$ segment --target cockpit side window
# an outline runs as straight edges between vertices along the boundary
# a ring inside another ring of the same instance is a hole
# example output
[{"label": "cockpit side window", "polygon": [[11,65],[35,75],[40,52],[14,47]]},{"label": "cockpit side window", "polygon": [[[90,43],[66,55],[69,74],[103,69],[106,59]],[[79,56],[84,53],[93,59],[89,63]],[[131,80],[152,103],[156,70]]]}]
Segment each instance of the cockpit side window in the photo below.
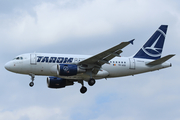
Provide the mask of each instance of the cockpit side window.
[{"label": "cockpit side window", "polygon": [[23,60],[23,57],[17,57],[15,58],[13,59],[15,60]]}]

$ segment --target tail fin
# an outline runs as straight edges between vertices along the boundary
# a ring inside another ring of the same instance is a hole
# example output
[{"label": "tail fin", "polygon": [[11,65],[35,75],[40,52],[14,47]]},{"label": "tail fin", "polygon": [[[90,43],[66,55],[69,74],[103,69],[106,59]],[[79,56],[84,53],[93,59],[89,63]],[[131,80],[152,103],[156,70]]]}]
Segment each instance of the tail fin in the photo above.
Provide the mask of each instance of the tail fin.
[{"label": "tail fin", "polygon": [[161,25],[158,29],[151,37],[143,46],[134,56],[134,58],[138,58],[151,59],[155,60],[161,58],[161,55],[163,48],[164,43],[167,30],[168,26],[169,25]]}]

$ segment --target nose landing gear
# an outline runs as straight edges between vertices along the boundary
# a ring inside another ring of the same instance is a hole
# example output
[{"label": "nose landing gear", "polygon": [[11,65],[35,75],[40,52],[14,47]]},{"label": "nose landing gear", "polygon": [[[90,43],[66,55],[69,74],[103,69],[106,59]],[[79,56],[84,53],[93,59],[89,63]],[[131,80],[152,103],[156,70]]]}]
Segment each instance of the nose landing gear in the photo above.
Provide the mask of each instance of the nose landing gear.
[{"label": "nose landing gear", "polygon": [[34,85],[34,82],[30,82],[29,85],[31,87],[35,86]]},{"label": "nose landing gear", "polygon": [[34,86],[34,81],[33,83],[35,76],[35,75],[31,73],[32,74],[29,74],[31,77],[32,82],[29,83],[29,86],[32,87]]}]

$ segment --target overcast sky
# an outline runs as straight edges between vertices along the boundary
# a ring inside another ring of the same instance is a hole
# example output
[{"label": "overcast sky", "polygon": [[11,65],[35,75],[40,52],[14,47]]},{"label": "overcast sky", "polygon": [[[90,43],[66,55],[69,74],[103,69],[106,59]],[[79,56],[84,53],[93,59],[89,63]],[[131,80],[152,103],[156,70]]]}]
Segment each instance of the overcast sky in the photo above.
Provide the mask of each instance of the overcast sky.
[{"label": "overcast sky", "polygon": [[[1,81],[0,88],[0,119],[3,120],[153,120],[180,120],[180,62],[180,7],[180,1],[176,0],[96,0],[31,0],[27,1],[23,0],[0,0],[0,53],[1,57],[0,62]],[[163,52],[163,56],[174,53],[177,55],[169,60],[173,65],[172,67],[158,71],[146,73],[138,75],[97,81],[95,85],[91,87],[84,83],[88,90],[84,95],[79,92],[81,85],[77,83],[71,86],[61,89],[49,89],[46,84],[46,77],[36,76],[34,87],[29,88],[30,76],[17,74],[9,72],[4,69],[4,64],[12,59],[19,54],[35,52],[75,54],[86,54],[93,55],[105,50],[123,41],[128,41],[135,38],[134,45],[127,46],[123,51],[122,56],[131,56],[139,49],[161,24],[165,24],[169,25]]]}]

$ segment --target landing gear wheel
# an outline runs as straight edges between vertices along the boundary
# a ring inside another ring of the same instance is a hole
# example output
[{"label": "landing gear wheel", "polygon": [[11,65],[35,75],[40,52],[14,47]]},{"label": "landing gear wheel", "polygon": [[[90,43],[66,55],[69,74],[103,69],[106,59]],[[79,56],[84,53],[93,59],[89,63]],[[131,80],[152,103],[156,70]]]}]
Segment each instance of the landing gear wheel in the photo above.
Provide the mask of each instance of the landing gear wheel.
[{"label": "landing gear wheel", "polygon": [[88,82],[89,85],[92,86],[96,83],[95,79],[91,78]]},{"label": "landing gear wheel", "polygon": [[29,83],[29,86],[32,87],[34,86],[34,81],[33,83],[35,76],[35,75],[31,73],[29,74],[31,77],[32,82]]},{"label": "landing gear wheel", "polygon": [[83,95],[87,90],[87,88],[83,86],[82,86],[80,90],[80,91]]},{"label": "landing gear wheel", "polygon": [[29,84],[30,87],[33,87],[34,85],[33,81],[32,83],[31,81]]}]

